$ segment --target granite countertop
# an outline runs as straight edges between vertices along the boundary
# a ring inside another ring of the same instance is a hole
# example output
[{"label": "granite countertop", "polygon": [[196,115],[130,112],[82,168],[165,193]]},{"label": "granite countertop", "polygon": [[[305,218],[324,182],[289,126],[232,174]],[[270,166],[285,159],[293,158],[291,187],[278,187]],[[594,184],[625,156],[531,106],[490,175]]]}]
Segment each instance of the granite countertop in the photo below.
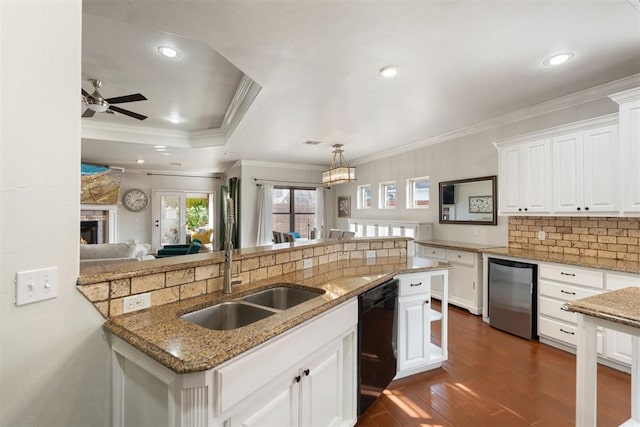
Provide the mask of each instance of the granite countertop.
[{"label": "granite countertop", "polygon": [[[104,328],[178,374],[208,370],[346,301],[400,273],[440,270],[450,268],[448,263],[423,258],[399,257],[343,260],[289,273],[276,278],[235,286],[233,294],[212,293],[115,317],[104,323]],[[276,286],[282,283],[295,284],[294,286],[317,288],[326,291],[323,295],[241,328],[226,331],[210,330],[180,319],[181,315],[222,302],[239,299],[258,290]]]},{"label": "granite countertop", "polygon": [[510,257],[572,265],[591,268],[631,273],[640,274],[640,262],[614,259],[580,256],[521,249],[503,248],[492,248],[482,250],[481,252],[489,254],[506,256]]},{"label": "granite countertop", "polygon": [[640,287],[630,287],[572,301],[565,304],[565,307],[570,311],[584,314],[622,324],[637,328],[640,328]]},{"label": "granite countertop", "polygon": [[483,250],[490,248],[495,248],[497,245],[491,245],[472,243],[451,241],[439,240],[416,240],[415,243],[417,244],[448,249],[458,250],[462,251],[479,252],[483,252]]}]

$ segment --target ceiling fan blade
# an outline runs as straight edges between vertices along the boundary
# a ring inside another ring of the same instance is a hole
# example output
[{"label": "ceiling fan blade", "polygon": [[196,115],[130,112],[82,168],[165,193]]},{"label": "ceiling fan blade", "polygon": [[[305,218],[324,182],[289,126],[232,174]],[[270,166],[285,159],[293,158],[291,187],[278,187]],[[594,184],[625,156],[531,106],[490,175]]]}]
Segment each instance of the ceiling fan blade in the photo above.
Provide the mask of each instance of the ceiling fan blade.
[{"label": "ceiling fan blade", "polygon": [[137,113],[133,112],[122,108],[110,105],[109,108],[111,110],[131,117],[140,120],[144,120],[148,117]]},{"label": "ceiling fan blade", "polygon": [[84,113],[83,113],[81,117],[93,117],[95,115],[95,111],[91,110],[92,109],[87,108]]},{"label": "ceiling fan blade", "polygon": [[109,98],[105,100],[110,104],[124,103],[131,102],[147,100],[148,99],[141,94],[139,93],[135,94],[132,94],[124,96]]},{"label": "ceiling fan blade", "polygon": [[92,98],[90,94],[86,91],[83,89],[81,89],[82,93],[83,96],[87,98]]}]

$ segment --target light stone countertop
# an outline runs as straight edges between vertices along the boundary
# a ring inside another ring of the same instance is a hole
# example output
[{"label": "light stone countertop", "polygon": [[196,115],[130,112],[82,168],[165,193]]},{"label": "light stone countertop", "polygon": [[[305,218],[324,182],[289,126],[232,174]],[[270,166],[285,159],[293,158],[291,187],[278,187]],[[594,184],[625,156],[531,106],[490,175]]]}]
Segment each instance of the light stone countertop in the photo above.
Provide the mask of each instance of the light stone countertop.
[{"label": "light stone countertop", "polygon": [[[103,327],[158,362],[179,374],[208,370],[324,312],[401,273],[448,269],[450,264],[427,259],[402,256],[398,257],[344,260],[316,266],[258,282],[234,286],[233,294],[225,295],[219,291],[115,317],[106,322]],[[325,294],[241,328],[226,331],[210,330],[180,319],[181,315],[226,301],[235,300],[259,290],[276,286],[283,283],[326,290]]]},{"label": "light stone countertop", "polygon": [[483,253],[506,256],[515,258],[565,264],[607,270],[630,273],[640,274],[640,262],[605,258],[587,257],[576,255],[571,255],[521,249],[503,248],[491,248],[482,250]]},{"label": "light stone countertop", "polygon": [[618,290],[572,301],[565,304],[565,307],[570,311],[584,314],[637,328],[640,328],[640,287],[629,287]]},{"label": "light stone countertop", "polygon": [[486,249],[491,248],[496,248],[498,245],[492,245],[472,243],[452,241],[438,240],[416,240],[415,243],[421,245],[455,250],[473,252],[482,252]]}]

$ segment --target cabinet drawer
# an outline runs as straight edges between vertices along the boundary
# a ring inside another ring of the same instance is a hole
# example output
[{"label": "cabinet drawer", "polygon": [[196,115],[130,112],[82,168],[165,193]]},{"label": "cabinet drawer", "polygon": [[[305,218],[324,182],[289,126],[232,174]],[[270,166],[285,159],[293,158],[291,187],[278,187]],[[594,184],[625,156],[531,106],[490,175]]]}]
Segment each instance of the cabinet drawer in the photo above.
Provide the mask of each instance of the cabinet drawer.
[{"label": "cabinet drawer", "polygon": [[538,284],[539,290],[539,294],[565,301],[570,301],[599,294],[603,292],[578,287],[560,283],[556,283],[545,280],[539,280]]},{"label": "cabinet drawer", "polygon": [[[546,318],[544,317],[539,317],[538,322],[538,334],[575,347],[577,343],[577,330],[576,326],[570,325],[564,322]],[[602,331],[597,331],[597,353],[601,355],[603,354],[603,348],[604,344]]]},{"label": "cabinet drawer", "polygon": [[574,324],[576,323],[576,316],[574,312],[562,310],[562,307],[565,303],[565,301],[561,301],[542,296],[539,299],[539,314],[555,318]]},{"label": "cabinet drawer", "polygon": [[415,274],[404,274],[397,277],[399,280],[399,295],[401,297],[419,294],[423,294],[428,295],[430,292],[430,284],[431,276],[417,273]]},{"label": "cabinet drawer", "polygon": [[606,290],[618,290],[627,287],[635,286],[640,288],[640,276],[636,275],[626,275],[614,273],[606,273]]},{"label": "cabinet drawer", "polygon": [[603,272],[583,269],[569,266],[545,264],[539,264],[539,273],[540,277],[552,280],[559,281],[585,286],[596,288],[603,288]]},{"label": "cabinet drawer", "polygon": [[473,265],[475,260],[475,253],[453,250],[447,250],[447,261],[454,263],[460,263],[464,264]]},{"label": "cabinet drawer", "polygon": [[423,246],[422,249],[422,256],[433,258],[444,259],[442,260],[446,259],[446,249],[434,247],[427,246]]}]

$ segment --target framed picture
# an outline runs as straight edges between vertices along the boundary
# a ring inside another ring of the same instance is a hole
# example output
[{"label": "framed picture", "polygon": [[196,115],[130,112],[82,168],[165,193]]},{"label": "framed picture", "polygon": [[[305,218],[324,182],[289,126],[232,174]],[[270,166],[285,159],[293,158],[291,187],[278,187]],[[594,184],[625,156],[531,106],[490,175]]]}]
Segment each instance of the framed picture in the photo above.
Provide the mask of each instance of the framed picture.
[{"label": "framed picture", "polygon": [[469,213],[493,213],[493,200],[492,196],[469,196]]},{"label": "framed picture", "polygon": [[351,196],[338,196],[337,201],[338,214],[338,218],[350,218],[351,212]]}]

